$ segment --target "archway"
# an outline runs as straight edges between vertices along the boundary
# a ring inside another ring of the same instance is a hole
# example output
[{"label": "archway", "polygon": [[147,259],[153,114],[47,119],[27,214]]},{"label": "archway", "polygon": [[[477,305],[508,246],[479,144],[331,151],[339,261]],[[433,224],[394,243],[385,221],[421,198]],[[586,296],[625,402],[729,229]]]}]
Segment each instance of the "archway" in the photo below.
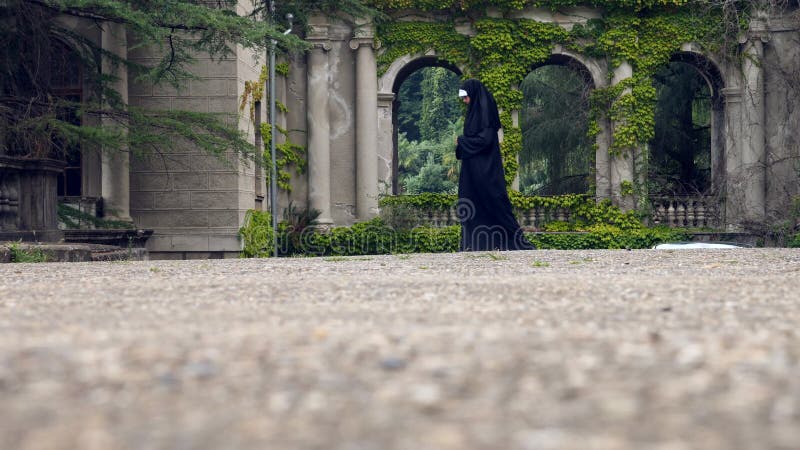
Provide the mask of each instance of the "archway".
[{"label": "archway", "polygon": [[[81,126],[81,119],[78,114],[78,107],[83,100],[83,78],[82,65],[78,55],[71,47],[64,43],[58,41],[53,56],[48,65],[52,93],[57,100],[56,105],[56,114],[60,120],[77,126]],[[77,197],[83,195],[83,181],[82,154],[79,142],[63,139],[57,139],[53,142],[54,148],[54,157],[67,162],[63,172],[58,177],[58,197],[72,196]]]},{"label": "archway", "polygon": [[528,195],[553,195],[588,192],[592,179],[593,144],[587,134],[589,125],[589,96],[595,85],[589,70],[582,64],[570,56],[557,54],[544,63],[533,68],[520,85],[523,96],[523,105],[520,113],[519,122],[522,133],[522,149],[520,153],[519,190]]},{"label": "archway", "polygon": [[693,53],[683,52],[673,56],[668,64],[654,75],[653,82],[658,96],[655,117],[655,134],[649,145],[648,186],[651,196],[660,197],[699,197],[715,195],[723,181],[724,166],[723,107],[720,91],[723,86],[720,73],[715,65],[700,55]]},{"label": "archway", "polygon": [[453,193],[457,185],[456,163],[452,142],[463,114],[457,95],[461,71],[455,66],[432,55],[415,59],[406,64],[398,71],[392,86],[394,97],[392,105],[392,194],[410,193],[415,194],[426,192]]}]

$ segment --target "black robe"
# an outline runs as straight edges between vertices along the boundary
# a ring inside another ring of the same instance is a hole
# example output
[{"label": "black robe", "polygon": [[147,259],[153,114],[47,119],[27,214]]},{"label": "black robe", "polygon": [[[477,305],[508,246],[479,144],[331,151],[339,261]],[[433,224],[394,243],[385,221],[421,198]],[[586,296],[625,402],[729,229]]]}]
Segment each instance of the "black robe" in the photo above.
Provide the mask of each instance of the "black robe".
[{"label": "black robe", "polygon": [[463,135],[459,136],[455,156],[462,161],[459,182],[457,210],[462,227],[460,251],[527,250],[536,248],[526,240],[520,227],[512,212],[512,207],[508,196],[498,138],[498,131],[500,127],[499,117],[494,99],[481,83],[476,80],[468,80],[461,89],[467,90],[470,100]]}]

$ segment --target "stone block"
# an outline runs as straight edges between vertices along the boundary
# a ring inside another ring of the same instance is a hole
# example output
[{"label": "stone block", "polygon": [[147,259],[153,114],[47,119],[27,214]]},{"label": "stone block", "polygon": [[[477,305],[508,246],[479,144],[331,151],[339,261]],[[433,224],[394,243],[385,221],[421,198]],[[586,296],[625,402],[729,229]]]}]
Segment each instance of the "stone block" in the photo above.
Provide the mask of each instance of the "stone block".
[{"label": "stone block", "polygon": [[130,175],[130,188],[131,192],[142,191],[162,191],[170,189],[170,182],[168,174],[158,173],[150,173],[132,172]]},{"label": "stone block", "polygon": [[183,252],[150,252],[150,260],[181,260],[185,259]]},{"label": "stone block", "polygon": [[136,82],[135,80],[131,80],[129,84],[129,96],[149,96],[153,95],[153,86],[148,83]]},{"label": "stone block", "polygon": [[239,102],[234,98],[228,97],[213,97],[208,99],[208,112],[215,113],[219,113],[238,114]]},{"label": "stone block", "polygon": [[185,154],[171,154],[169,155],[165,155],[162,161],[163,168],[159,168],[174,175],[175,172],[193,172],[192,163],[193,156]]},{"label": "stone block", "polygon": [[208,175],[208,190],[226,190],[237,189],[239,186],[239,174],[232,172],[210,172]]},{"label": "stone block", "polygon": [[172,251],[172,235],[159,235],[158,233],[154,233],[146,242],[146,247],[152,258],[153,256],[153,252],[168,251]]},{"label": "stone block", "polygon": [[194,80],[190,81],[190,94],[193,96],[225,96],[229,95],[229,89],[228,91],[229,79],[203,79],[201,80]]},{"label": "stone block", "polygon": [[174,189],[179,190],[204,190],[209,189],[209,174],[205,173],[177,173],[172,175]]},{"label": "stone block", "polygon": [[179,110],[197,112],[208,112],[208,99],[204,97],[177,97],[173,99],[172,106],[173,110]]},{"label": "stone block", "polygon": [[210,77],[231,78],[236,76],[237,69],[237,65],[235,61],[214,61],[206,64],[208,76]]},{"label": "stone block", "polygon": [[184,260],[197,260],[218,259],[222,259],[214,252],[196,252],[184,252]]},{"label": "stone block", "polygon": [[[214,211],[208,211],[207,213],[208,227],[232,227],[237,229],[241,226],[242,220],[240,220],[240,215],[238,210],[218,210]],[[244,211],[241,216],[243,217]]]},{"label": "stone block", "polygon": [[169,211],[145,211],[139,212],[138,225],[143,228],[163,229],[170,228],[205,227],[209,226],[209,219],[207,211],[175,210]]},{"label": "stone block", "polygon": [[201,153],[193,156],[191,161],[193,170],[198,171],[228,171],[234,168],[236,163],[235,159],[225,156],[218,156]]},{"label": "stone block", "polygon": [[154,193],[154,205],[155,209],[186,209],[190,208],[190,193],[187,191],[170,191],[172,192]]},{"label": "stone block", "polygon": [[172,97],[154,97],[134,96],[129,97],[129,103],[133,106],[138,106],[138,107],[156,110],[170,110],[172,106]]},{"label": "stone block", "polygon": [[151,192],[133,192],[132,190],[130,197],[130,206],[131,210],[135,210],[154,209],[154,194]]},{"label": "stone block", "polygon": [[235,98],[238,98],[240,94],[240,89],[243,89],[243,82],[240,82],[236,79],[227,80],[227,95],[231,96]]},{"label": "stone block", "polygon": [[159,97],[170,97],[182,95],[187,95],[187,90],[186,86],[177,88],[167,83],[164,83],[153,86],[153,95]]},{"label": "stone block", "polygon": [[10,248],[4,246],[0,246],[0,263],[10,263],[11,261],[11,252]]},{"label": "stone block", "polygon": [[172,241],[173,250],[184,251],[190,251],[194,252],[201,251],[207,252],[209,249],[209,242],[208,235],[174,235]]},{"label": "stone block", "polygon": [[209,251],[216,251],[237,252],[241,250],[241,243],[238,236],[214,235],[209,235]]},{"label": "stone block", "polygon": [[191,208],[196,209],[229,209],[238,207],[237,199],[238,195],[237,191],[225,192],[202,192],[196,191],[191,193]]}]

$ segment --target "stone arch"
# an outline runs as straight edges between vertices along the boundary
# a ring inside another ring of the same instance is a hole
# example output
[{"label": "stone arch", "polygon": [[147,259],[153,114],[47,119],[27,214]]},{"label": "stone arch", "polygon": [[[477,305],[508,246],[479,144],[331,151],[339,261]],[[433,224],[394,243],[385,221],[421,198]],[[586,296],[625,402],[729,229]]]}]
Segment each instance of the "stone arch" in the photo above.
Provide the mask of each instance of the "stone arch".
[{"label": "stone arch", "polygon": [[[55,97],[74,103],[81,103],[85,100],[86,90],[84,84],[85,80],[79,52],[72,44],[61,39],[55,39],[48,69],[52,91]],[[73,144],[66,148],[62,149],[63,153],[59,156],[66,164],[62,173],[58,175],[57,183],[58,193],[60,197],[70,196],[79,197],[83,195],[83,177],[82,150],[79,144]],[[63,110],[59,115],[66,115],[61,120],[66,120],[75,125],[81,125],[81,119],[71,109]]]},{"label": "stone arch", "polygon": [[707,56],[696,50],[690,45],[685,45],[682,50],[671,55],[669,63],[678,62],[686,64],[694,68],[707,85],[711,96],[710,100],[711,104],[710,130],[711,174],[710,186],[711,192],[720,192],[724,182],[726,149],[725,142],[725,107],[723,94],[726,84],[723,74],[717,63]]},{"label": "stone arch", "polygon": [[379,111],[379,147],[391,149],[391,153],[385,153],[379,157],[383,160],[380,166],[379,177],[383,182],[385,193],[398,194],[398,106],[397,95],[402,84],[410,75],[420,69],[428,67],[442,67],[450,70],[461,77],[463,73],[462,69],[456,65],[440,58],[433,51],[423,54],[405,55],[394,61],[378,81]]},{"label": "stone arch", "polygon": [[[608,81],[607,70],[596,61],[578,54],[567,51],[562,46],[558,45],[553,50],[550,56],[545,60],[531,66],[528,74],[542,67],[555,65],[569,68],[582,78],[587,88],[591,90],[606,86]],[[596,167],[596,177],[597,193],[598,197],[607,197],[611,192],[606,193],[609,182],[609,172],[608,144],[605,133],[607,125],[600,123],[601,133],[596,137],[597,150],[595,159]],[[513,111],[512,116],[514,124],[519,126],[519,111]],[[519,190],[519,175],[514,182],[514,188]]]}]

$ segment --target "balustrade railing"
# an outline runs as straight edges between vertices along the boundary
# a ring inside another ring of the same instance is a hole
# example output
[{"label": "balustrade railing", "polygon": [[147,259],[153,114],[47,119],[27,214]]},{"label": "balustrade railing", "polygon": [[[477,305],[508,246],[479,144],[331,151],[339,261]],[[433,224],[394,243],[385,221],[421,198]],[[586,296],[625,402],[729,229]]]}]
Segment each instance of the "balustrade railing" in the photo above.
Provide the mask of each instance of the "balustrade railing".
[{"label": "balustrade railing", "polygon": [[[568,209],[559,207],[536,207],[526,210],[515,210],[515,214],[521,226],[525,228],[532,228],[539,229],[543,228],[545,224],[555,221],[569,221],[571,214]],[[422,224],[437,227],[443,227],[459,224],[457,213],[455,208],[451,208],[446,210],[438,209],[433,209],[421,210],[420,217]]]},{"label": "balustrade railing", "polygon": [[[716,228],[720,226],[718,199],[711,197],[654,197],[650,199],[652,207],[651,221],[653,225],[662,225],[670,227],[709,228]],[[515,210],[516,216],[521,226],[528,229],[542,230],[546,224],[556,221],[570,221],[571,213],[567,208],[538,206],[527,210]],[[420,211],[420,220],[421,224],[437,227],[451,226],[459,223],[455,208],[448,209],[424,209]]]},{"label": "balustrade railing", "polygon": [[652,207],[652,214],[651,218],[654,225],[663,225],[671,227],[706,228],[717,228],[720,224],[718,201],[715,197],[701,197],[654,197],[650,199]]}]

